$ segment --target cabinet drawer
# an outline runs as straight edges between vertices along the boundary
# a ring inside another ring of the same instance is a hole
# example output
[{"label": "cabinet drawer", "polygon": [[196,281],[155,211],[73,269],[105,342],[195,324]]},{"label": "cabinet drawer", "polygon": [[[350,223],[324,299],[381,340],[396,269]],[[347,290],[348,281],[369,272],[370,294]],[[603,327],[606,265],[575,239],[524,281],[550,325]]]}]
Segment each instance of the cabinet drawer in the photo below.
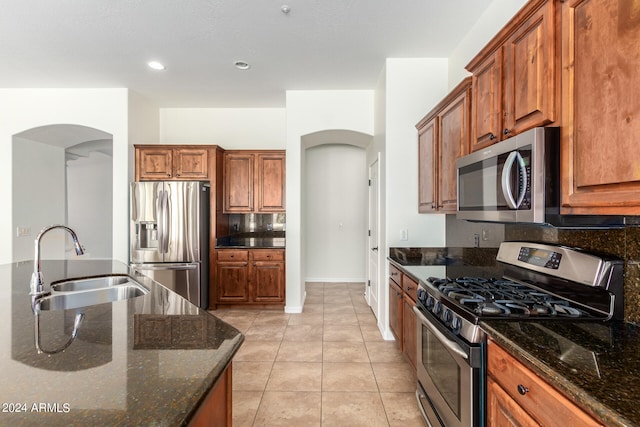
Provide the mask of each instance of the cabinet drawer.
[{"label": "cabinet drawer", "polygon": [[284,261],[285,255],[284,251],[280,250],[252,250],[250,253],[251,260],[256,261]]},{"label": "cabinet drawer", "polygon": [[415,302],[417,298],[417,291],[418,285],[416,281],[406,275],[403,275],[402,282],[402,287],[405,293]]},{"label": "cabinet drawer", "polygon": [[584,426],[598,426],[602,425],[595,420],[544,380],[522,364],[493,341],[489,340],[487,348],[487,366],[488,374],[527,412],[543,425]]},{"label": "cabinet drawer", "polygon": [[394,266],[391,264],[389,264],[389,278],[393,280],[399,287],[401,283],[401,276],[402,274],[399,269]]},{"label": "cabinet drawer", "polygon": [[217,261],[248,261],[248,250],[217,250]]}]

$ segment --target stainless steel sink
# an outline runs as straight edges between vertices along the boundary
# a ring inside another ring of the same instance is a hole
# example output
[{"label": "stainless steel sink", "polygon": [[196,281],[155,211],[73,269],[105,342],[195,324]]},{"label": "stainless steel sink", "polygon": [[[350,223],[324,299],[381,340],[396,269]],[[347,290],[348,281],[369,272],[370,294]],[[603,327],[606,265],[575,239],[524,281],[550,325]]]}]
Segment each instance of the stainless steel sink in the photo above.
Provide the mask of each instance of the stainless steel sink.
[{"label": "stainless steel sink", "polygon": [[51,294],[37,299],[34,303],[34,310],[40,311],[72,309],[133,298],[148,294],[149,290],[143,286],[130,276],[122,275],[111,275],[84,279],[77,279],[54,282],[51,286]]},{"label": "stainless steel sink", "polygon": [[58,281],[51,283],[51,289],[52,293],[57,292],[69,292],[93,290],[108,288],[131,283],[140,285],[134,279],[127,275],[105,275],[107,276],[102,276],[83,279],[75,279]]}]

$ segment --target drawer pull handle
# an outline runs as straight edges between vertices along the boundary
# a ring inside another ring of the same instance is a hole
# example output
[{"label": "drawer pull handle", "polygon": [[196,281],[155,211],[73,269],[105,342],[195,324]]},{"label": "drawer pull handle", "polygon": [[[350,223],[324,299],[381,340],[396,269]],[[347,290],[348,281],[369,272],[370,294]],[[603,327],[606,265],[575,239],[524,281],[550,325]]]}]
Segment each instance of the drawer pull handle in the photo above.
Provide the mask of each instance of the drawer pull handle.
[{"label": "drawer pull handle", "polygon": [[524,396],[529,390],[528,388],[521,384],[518,384],[517,389],[519,394]]}]

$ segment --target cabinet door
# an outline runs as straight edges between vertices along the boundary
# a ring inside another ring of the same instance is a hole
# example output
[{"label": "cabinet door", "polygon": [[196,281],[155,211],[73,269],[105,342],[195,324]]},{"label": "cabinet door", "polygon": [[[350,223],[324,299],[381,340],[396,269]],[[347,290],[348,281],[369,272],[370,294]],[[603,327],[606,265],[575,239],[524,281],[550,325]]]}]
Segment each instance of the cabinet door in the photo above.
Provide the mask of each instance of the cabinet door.
[{"label": "cabinet door", "polygon": [[396,283],[389,279],[389,325],[391,330],[397,341],[401,351],[402,351],[403,347],[403,296],[401,288]]},{"label": "cabinet door", "polygon": [[562,24],[562,136],[561,168],[562,213],[591,214],[638,214],[640,205],[640,157],[638,153],[640,129],[640,97],[638,93],[640,78],[640,15],[637,2],[605,0],[599,1],[570,0],[560,3]]},{"label": "cabinet door", "polygon": [[488,57],[475,68],[470,70],[473,74],[472,87],[472,121],[473,135],[471,143],[471,151],[475,151],[490,145],[500,140],[500,132],[502,124],[501,118],[502,114],[502,49],[498,48],[495,53]]},{"label": "cabinet door", "polygon": [[258,303],[263,302],[263,303],[284,302],[284,263],[280,262],[255,261],[252,265],[251,284],[253,296],[252,300]]},{"label": "cabinet door", "polygon": [[440,146],[438,160],[438,175],[435,181],[439,184],[438,199],[438,210],[444,212],[457,212],[457,176],[456,159],[468,153],[470,137],[469,131],[470,109],[469,99],[471,90],[467,89],[446,108],[439,116]]},{"label": "cabinet door", "polygon": [[417,353],[417,320],[413,308],[415,302],[405,296],[404,298],[403,317],[403,350],[414,370],[416,369]]},{"label": "cabinet door", "polygon": [[176,179],[193,180],[208,180],[208,149],[174,149],[175,175]]},{"label": "cabinet door", "polygon": [[164,180],[172,178],[173,174],[172,170],[173,158],[173,153],[171,149],[161,148],[140,148],[135,151],[137,152],[136,161],[137,180]]},{"label": "cabinet door", "polygon": [[434,182],[436,172],[434,169],[435,164],[434,160],[436,155],[435,151],[437,134],[436,123],[435,118],[419,130],[418,149],[418,193],[418,212],[425,213],[435,212],[436,208],[436,198]]},{"label": "cabinet door", "polygon": [[256,193],[257,199],[256,204],[257,212],[285,212],[285,177],[286,169],[284,153],[270,153],[268,154],[258,154],[257,159],[257,184]]},{"label": "cabinet door", "polygon": [[496,383],[489,377],[487,381],[487,425],[495,427],[538,427],[539,425],[531,416]]},{"label": "cabinet door", "polygon": [[554,12],[554,1],[550,0],[520,25],[518,29],[507,41],[504,46],[503,75],[504,79],[503,122],[502,139],[517,134],[536,126],[542,126],[555,120],[555,82],[554,39],[555,35]]},{"label": "cabinet door", "polygon": [[225,171],[224,182],[224,213],[248,213],[253,211],[254,207],[254,162],[255,156],[251,153],[235,153],[225,153],[224,160],[224,167]]},{"label": "cabinet door", "polygon": [[217,300],[219,303],[240,302],[249,302],[248,274],[249,270],[247,262],[217,262]]}]

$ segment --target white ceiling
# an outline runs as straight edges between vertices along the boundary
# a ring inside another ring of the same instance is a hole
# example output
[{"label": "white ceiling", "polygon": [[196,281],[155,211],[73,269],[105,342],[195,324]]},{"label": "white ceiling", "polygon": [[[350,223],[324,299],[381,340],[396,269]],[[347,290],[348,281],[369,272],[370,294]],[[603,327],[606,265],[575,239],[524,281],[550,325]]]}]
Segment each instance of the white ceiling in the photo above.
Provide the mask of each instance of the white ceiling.
[{"label": "white ceiling", "polygon": [[[79,87],[125,87],[136,91],[162,107],[285,107],[285,90],[318,90],[373,89],[384,65],[384,58],[447,57],[492,0],[0,0],[0,88]],[[149,60],[158,60],[166,65],[166,70],[157,73],[146,66]],[[246,72],[235,69],[232,63],[240,59],[252,65]],[[289,14],[282,13],[280,7],[285,4],[292,8]]]}]

